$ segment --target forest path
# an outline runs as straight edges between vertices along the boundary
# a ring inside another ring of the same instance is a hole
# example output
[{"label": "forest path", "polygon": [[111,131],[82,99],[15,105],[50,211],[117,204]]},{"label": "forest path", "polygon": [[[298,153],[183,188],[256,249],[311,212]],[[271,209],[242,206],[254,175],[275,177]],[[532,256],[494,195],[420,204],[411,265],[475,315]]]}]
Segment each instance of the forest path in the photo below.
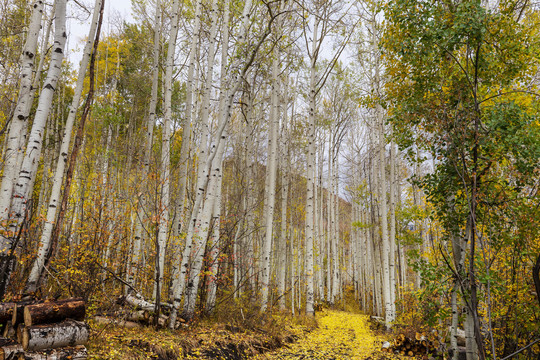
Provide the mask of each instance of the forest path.
[{"label": "forest path", "polygon": [[323,360],[356,359],[360,360],[377,359],[381,358],[381,354],[378,350],[380,349],[383,338],[375,334],[369,327],[368,321],[369,317],[365,315],[329,310],[317,314],[318,328],[310,334],[287,347],[282,348],[277,351],[259,356],[258,359],[312,359]]}]

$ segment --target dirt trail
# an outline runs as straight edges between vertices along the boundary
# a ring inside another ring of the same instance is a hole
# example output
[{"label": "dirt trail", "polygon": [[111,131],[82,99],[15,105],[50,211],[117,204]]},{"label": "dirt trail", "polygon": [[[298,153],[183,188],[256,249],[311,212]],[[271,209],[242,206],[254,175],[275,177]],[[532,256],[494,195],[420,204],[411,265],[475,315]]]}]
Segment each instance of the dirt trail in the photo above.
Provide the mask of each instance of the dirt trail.
[{"label": "dirt trail", "polygon": [[317,320],[319,325],[317,329],[304,338],[300,339],[295,343],[274,352],[261,355],[256,359],[310,359],[331,360],[346,359],[361,360],[389,358],[378,352],[383,339],[375,334],[369,329],[368,316],[364,315],[335,311],[325,311],[317,315]]}]

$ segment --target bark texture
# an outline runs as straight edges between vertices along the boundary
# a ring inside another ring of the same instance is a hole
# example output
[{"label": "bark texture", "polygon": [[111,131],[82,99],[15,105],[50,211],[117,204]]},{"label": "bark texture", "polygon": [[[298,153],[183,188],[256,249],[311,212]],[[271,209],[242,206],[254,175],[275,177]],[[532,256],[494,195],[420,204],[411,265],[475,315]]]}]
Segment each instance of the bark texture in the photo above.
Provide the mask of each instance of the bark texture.
[{"label": "bark texture", "polygon": [[89,327],[84,323],[72,320],[68,320],[57,324],[47,325],[36,325],[24,328],[22,345],[25,350],[35,351],[54,348],[79,345],[83,345],[87,343],[89,338]]}]

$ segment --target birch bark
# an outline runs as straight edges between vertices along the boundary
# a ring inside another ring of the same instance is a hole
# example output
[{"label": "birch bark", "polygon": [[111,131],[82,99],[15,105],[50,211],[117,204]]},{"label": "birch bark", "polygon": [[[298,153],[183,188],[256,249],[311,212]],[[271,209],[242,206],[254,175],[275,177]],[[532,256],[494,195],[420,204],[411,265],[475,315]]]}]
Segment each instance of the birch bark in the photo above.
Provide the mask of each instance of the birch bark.
[{"label": "birch bark", "polygon": [[[153,133],[156,117],[156,112],[158,96],[159,74],[160,66],[159,62],[161,29],[161,16],[160,1],[156,1],[154,24],[153,52],[152,75],[152,83],[151,96],[146,125],[146,132],[144,148],[144,154],[141,178],[143,183],[146,184],[148,178],[153,139]],[[133,248],[128,269],[128,283],[133,286],[138,272],[141,253],[140,255],[144,227],[145,213],[145,209],[147,197],[146,193],[147,189],[142,188],[137,205],[135,220],[135,228],[133,240]]]},{"label": "birch bark", "polygon": [[[249,53],[247,60],[237,56],[231,66],[234,75],[231,84],[227,89],[224,118],[220,122],[215,137],[218,143],[214,145],[214,149],[219,148],[219,141],[222,141],[222,135],[231,117],[233,102],[235,95],[239,89],[261,46],[270,32],[271,25],[275,17],[271,15],[268,26],[263,34],[259,37],[258,41]],[[181,298],[184,288],[184,281],[186,273],[188,269],[188,261],[185,255],[190,253],[186,246],[179,274],[177,278],[177,285],[174,298],[173,308],[170,320],[173,327],[176,320],[177,310],[180,304]],[[242,18],[242,24],[240,34],[238,38],[239,44],[243,44],[247,33],[250,12],[252,4],[251,0],[245,2]],[[192,221],[197,219],[197,213],[202,201],[202,194],[208,185],[208,177],[201,188],[201,192],[197,194],[193,208]],[[213,150],[207,161],[210,166],[217,152]],[[188,228],[188,238],[190,231]],[[188,240],[186,238],[186,245]]]},{"label": "birch bark", "polygon": [[277,150],[279,119],[278,95],[279,91],[278,77],[279,71],[279,52],[275,46],[274,51],[272,65],[272,86],[271,103],[270,128],[268,142],[268,155],[266,179],[266,189],[267,193],[265,198],[264,211],[265,237],[262,254],[262,260],[261,264],[262,268],[261,291],[261,311],[263,312],[267,309],[269,293],[271,268],[271,257],[273,226],[273,221],[275,202],[276,177],[277,167]]},{"label": "birch bark", "polygon": [[[33,3],[32,8],[33,8],[27,35],[20,61],[21,65],[21,70],[19,94],[6,142],[2,179],[0,186],[0,222],[8,219],[14,185],[16,181],[19,170],[17,161],[22,150],[24,135],[22,130],[26,128],[33,97],[32,78],[40,28],[43,13],[44,1],[38,0]],[[0,237],[0,252],[3,254],[10,250],[11,244],[8,238]]]},{"label": "birch bark", "polygon": [[21,169],[13,192],[10,211],[10,221],[8,225],[8,237],[4,237],[2,243],[2,251],[0,269],[2,276],[0,280],[0,298],[2,298],[12,269],[12,255],[7,253],[12,250],[15,242],[15,236],[24,220],[30,196],[32,190],[31,186],[34,182],[41,153],[43,136],[47,118],[51,109],[53,97],[61,70],[66,38],[66,0],[58,0],[56,8],[54,44],[47,76],[39,98],[37,109]]},{"label": "birch bark", "polygon": [[[169,37],[166,64],[165,63],[164,96],[164,102],[163,104],[164,110],[160,170],[161,187],[160,212],[157,243],[156,245],[158,257],[157,261],[156,278],[154,289],[156,304],[160,304],[161,286],[163,283],[163,278],[165,262],[165,248],[167,241],[168,233],[170,195],[170,145],[171,129],[172,107],[172,82],[176,42],[178,33],[179,7],[180,0],[174,0],[172,11],[171,27]],[[160,318],[158,313],[155,318]],[[155,307],[159,310],[159,305]]]},{"label": "birch bark", "polygon": [[281,310],[285,310],[285,289],[287,242],[287,213],[289,186],[290,160],[290,151],[288,147],[290,141],[288,129],[288,121],[287,116],[288,110],[287,102],[288,104],[288,82],[285,82],[284,95],[284,103],[282,127],[282,138],[281,147],[282,151],[281,158],[282,185],[281,218],[280,226],[281,230],[279,241],[278,254],[279,263],[278,266],[278,289],[279,307]]},{"label": "birch bark", "polygon": [[306,283],[307,287],[306,292],[306,314],[314,317],[314,258],[313,249],[314,217],[314,173],[316,144],[315,143],[315,121],[316,89],[317,57],[315,53],[318,46],[318,32],[319,20],[316,18],[313,31],[312,51],[310,67],[309,104],[308,127],[308,132],[307,136],[308,140],[307,157],[307,170],[306,177],[307,181],[305,234],[306,240]]},{"label": "birch bark", "polygon": [[[213,72],[215,52],[215,44],[217,29],[217,1],[214,0],[212,4],[211,17],[211,26],[206,79],[203,95],[203,106],[201,116],[201,120],[203,131],[199,169],[197,184],[198,184],[197,197],[201,199],[204,195],[205,184],[210,176],[210,183],[208,186],[208,191],[203,205],[195,205],[199,207],[202,206],[202,214],[192,217],[195,226],[192,231],[188,231],[186,243],[191,239],[195,238],[195,245],[191,255],[184,252],[184,256],[191,256],[193,260],[192,263],[189,280],[187,284],[185,298],[183,314],[183,319],[190,319],[193,317],[197,295],[197,289],[205,251],[211,216],[216,196],[217,182],[221,180],[221,160],[224,150],[224,141],[218,141],[218,147],[216,155],[213,159],[207,156],[210,149],[206,144],[209,136],[209,117],[210,95],[213,78]],[[208,162],[216,161],[212,164],[212,169],[208,169]]]},{"label": "birch bark", "polygon": [[96,32],[99,16],[104,0],[95,0],[94,9],[92,20],[79,69],[76,86],[65,127],[62,142],[60,148],[60,156],[57,162],[46,218],[39,245],[38,255],[33,264],[27,283],[25,292],[30,293],[34,293],[45,261],[46,255],[49,250],[51,237],[53,228],[56,218],[58,206],[65,169],[68,159],[69,148],[76,115],[79,107],[88,65],[96,36]]}]

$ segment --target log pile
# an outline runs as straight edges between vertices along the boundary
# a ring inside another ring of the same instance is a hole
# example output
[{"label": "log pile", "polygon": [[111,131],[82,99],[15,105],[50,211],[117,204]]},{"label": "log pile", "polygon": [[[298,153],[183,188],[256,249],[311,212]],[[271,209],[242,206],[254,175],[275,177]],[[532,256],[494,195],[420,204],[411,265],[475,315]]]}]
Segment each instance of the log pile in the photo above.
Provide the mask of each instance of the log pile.
[{"label": "log pile", "polygon": [[382,347],[381,351],[385,352],[407,356],[416,357],[422,357],[427,359],[437,354],[438,340],[434,339],[428,339],[424,334],[416,333],[414,337],[409,337],[402,333],[395,338],[393,342],[385,342]]},{"label": "log pile", "polygon": [[50,301],[23,301],[16,303],[0,303],[0,319],[4,326],[4,337],[0,339],[0,360],[10,359],[29,360],[46,360],[63,359],[80,360],[87,359],[87,352],[84,345],[88,342],[89,334],[89,326],[83,322],[85,315],[86,304],[81,298]]}]

